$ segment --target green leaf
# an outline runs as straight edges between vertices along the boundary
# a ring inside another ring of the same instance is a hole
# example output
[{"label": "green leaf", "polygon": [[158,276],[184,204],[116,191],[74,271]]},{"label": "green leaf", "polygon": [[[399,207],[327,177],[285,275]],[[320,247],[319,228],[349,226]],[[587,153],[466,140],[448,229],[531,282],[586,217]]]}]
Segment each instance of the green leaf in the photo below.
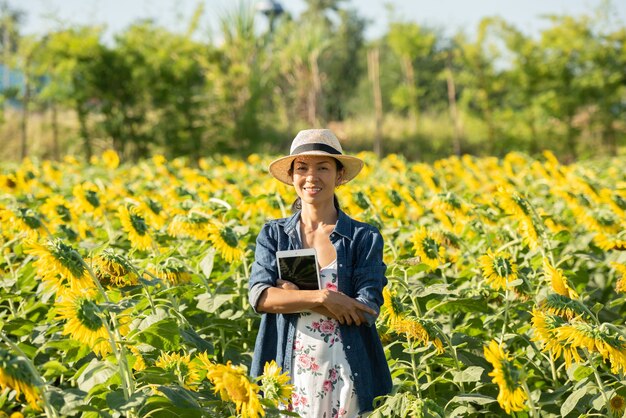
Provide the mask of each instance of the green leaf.
[{"label": "green leaf", "polygon": [[83,391],[88,392],[95,386],[105,382],[117,372],[117,367],[109,362],[96,359],[92,359],[90,363],[84,368],[76,380],[78,387]]},{"label": "green leaf", "polygon": [[484,395],[472,394],[465,394],[461,395],[457,395],[449,402],[467,403],[474,403],[480,405],[485,405],[491,403],[496,402],[496,399],[492,397]]},{"label": "green leaf", "polygon": [[223,305],[228,302],[232,301],[237,295],[235,294],[217,294],[213,295],[207,292],[196,296],[197,304],[197,308],[201,310],[209,313],[213,313]]},{"label": "green leaf", "polygon": [[578,389],[571,393],[568,397],[563,403],[560,410],[562,416],[568,415],[576,407],[579,402],[587,393],[587,386],[582,388]]},{"label": "green leaf", "polygon": [[204,275],[207,280],[209,278],[213,269],[214,261],[215,254],[216,252],[215,248],[209,248],[205,256],[201,261],[199,265]]},{"label": "green leaf", "polygon": [[463,382],[476,382],[481,380],[481,377],[484,370],[482,367],[476,366],[470,366],[464,370],[458,371],[453,371],[452,373],[454,377],[453,381],[458,383]]},{"label": "green leaf", "polygon": [[582,365],[579,365],[574,371],[572,376],[574,380],[579,381],[586,378],[587,377],[592,374],[593,374],[593,369],[590,367]]},{"label": "green leaf", "polygon": [[190,391],[178,386],[159,386],[158,390],[166,396],[166,397],[172,401],[172,403],[178,407],[185,408],[200,408],[200,406],[196,399],[191,395]]},{"label": "green leaf", "polygon": [[491,308],[485,303],[484,299],[474,298],[467,298],[465,299],[450,299],[435,308],[435,311],[448,314],[452,313],[465,312],[463,313],[478,312],[487,313],[491,312]]},{"label": "green leaf", "polygon": [[169,318],[154,323],[147,328],[135,335],[134,338],[137,342],[148,344],[155,348],[166,351],[170,351],[178,349],[180,345],[180,335],[178,325],[174,319]]}]

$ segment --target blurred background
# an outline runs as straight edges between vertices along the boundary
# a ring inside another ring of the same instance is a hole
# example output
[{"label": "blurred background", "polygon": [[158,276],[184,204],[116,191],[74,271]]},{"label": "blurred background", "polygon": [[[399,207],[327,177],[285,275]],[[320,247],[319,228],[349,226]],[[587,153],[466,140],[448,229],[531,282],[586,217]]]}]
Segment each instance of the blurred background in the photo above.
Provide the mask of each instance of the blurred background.
[{"label": "blurred background", "polygon": [[596,1],[427,1],[273,0],[255,1],[139,0],[0,0],[0,161],[18,161],[27,156],[54,160],[70,154],[87,160],[106,149],[115,149],[125,161],[160,153],[167,157],[188,156],[192,162],[200,157],[218,154],[284,153],[298,129],[329,126],[341,137],[350,153],[365,150],[381,154],[400,153],[410,160],[431,161],[454,154],[501,155],[513,150],[535,155],[548,148],[564,161],[626,154],[626,2]]}]

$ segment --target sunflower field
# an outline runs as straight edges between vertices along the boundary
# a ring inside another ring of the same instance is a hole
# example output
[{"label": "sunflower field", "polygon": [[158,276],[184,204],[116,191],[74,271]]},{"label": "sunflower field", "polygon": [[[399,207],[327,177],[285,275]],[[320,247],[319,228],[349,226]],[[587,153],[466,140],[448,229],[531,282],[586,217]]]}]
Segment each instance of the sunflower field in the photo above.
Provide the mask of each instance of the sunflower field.
[{"label": "sunflower field", "polygon": [[[85,164],[69,157],[61,162],[24,160],[20,165],[0,165],[0,416],[97,417],[249,417],[295,415],[284,410],[292,393],[288,376],[274,363],[267,364],[263,376],[254,380],[247,373],[259,319],[247,302],[247,280],[254,255],[255,237],[266,220],[286,216],[295,193],[266,174],[270,157],[251,155],[246,161],[223,157],[207,158],[192,166],[183,159],[168,160],[161,156],[124,166],[112,150]],[[626,391],[626,158],[562,165],[550,152],[537,159],[513,152],[502,158],[452,157],[430,164],[410,163],[393,154],[378,162],[373,154],[361,154],[367,165],[355,181],[337,190],[340,204],[349,215],[377,226],[384,233],[388,283],[378,325],[394,381],[394,393],[380,399],[371,417],[517,416],[528,417],[624,416]]]}]

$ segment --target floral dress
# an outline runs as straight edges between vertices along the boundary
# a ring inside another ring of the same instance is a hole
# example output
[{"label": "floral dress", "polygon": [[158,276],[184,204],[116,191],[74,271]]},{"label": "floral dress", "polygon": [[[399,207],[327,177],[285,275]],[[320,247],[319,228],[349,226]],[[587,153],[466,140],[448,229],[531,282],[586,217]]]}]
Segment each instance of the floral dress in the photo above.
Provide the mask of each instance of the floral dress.
[{"label": "floral dress", "polygon": [[[353,418],[358,416],[358,404],[357,397],[354,387],[352,374],[346,358],[340,333],[338,320],[313,312],[302,312],[298,320],[297,324],[292,361],[292,381],[294,388],[292,399],[293,411],[306,418]],[[321,285],[330,290],[337,291],[338,282],[336,260],[328,266],[320,270]]]}]

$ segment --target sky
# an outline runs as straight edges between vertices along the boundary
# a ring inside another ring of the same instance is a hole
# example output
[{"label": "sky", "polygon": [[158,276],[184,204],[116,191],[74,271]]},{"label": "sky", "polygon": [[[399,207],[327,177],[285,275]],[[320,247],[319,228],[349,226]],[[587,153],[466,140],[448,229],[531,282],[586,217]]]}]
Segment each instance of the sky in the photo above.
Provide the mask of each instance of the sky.
[{"label": "sky", "polygon": [[[500,16],[527,34],[537,34],[549,24],[543,16],[552,14],[569,15],[593,14],[600,4],[607,3],[602,0],[408,0],[346,0],[345,4],[357,9],[360,15],[371,20],[365,35],[369,39],[376,39],[385,33],[390,17],[394,20],[409,21],[443,29],[446,34],[451,35],[461,30],[470,33],[475,32],[479,21],[485,16]],[[25,34],[42,34],[69,24],[102,24],[106,25],[105,39],[112,40],[114,34],[122,31],[138,19],[152,19],[159,24],[176,31],[183,31],[200,0],[7,0],[10,6],[25,11],[27,16],[21,32]],[[236,5],[237,0],[204,0],[206,13],[199,31],[204,35],[212,34],[215,40],[218,18]],[[610,5],[612,19],[617,25],[626,26],[626,0],[613,0]],[[296,16],[305,9],[305,0],[279,0],[284,9]],[[259,15],[259,26],[267,25],[266,17]],[[253,6],[257,1],[247,0]]]}]

